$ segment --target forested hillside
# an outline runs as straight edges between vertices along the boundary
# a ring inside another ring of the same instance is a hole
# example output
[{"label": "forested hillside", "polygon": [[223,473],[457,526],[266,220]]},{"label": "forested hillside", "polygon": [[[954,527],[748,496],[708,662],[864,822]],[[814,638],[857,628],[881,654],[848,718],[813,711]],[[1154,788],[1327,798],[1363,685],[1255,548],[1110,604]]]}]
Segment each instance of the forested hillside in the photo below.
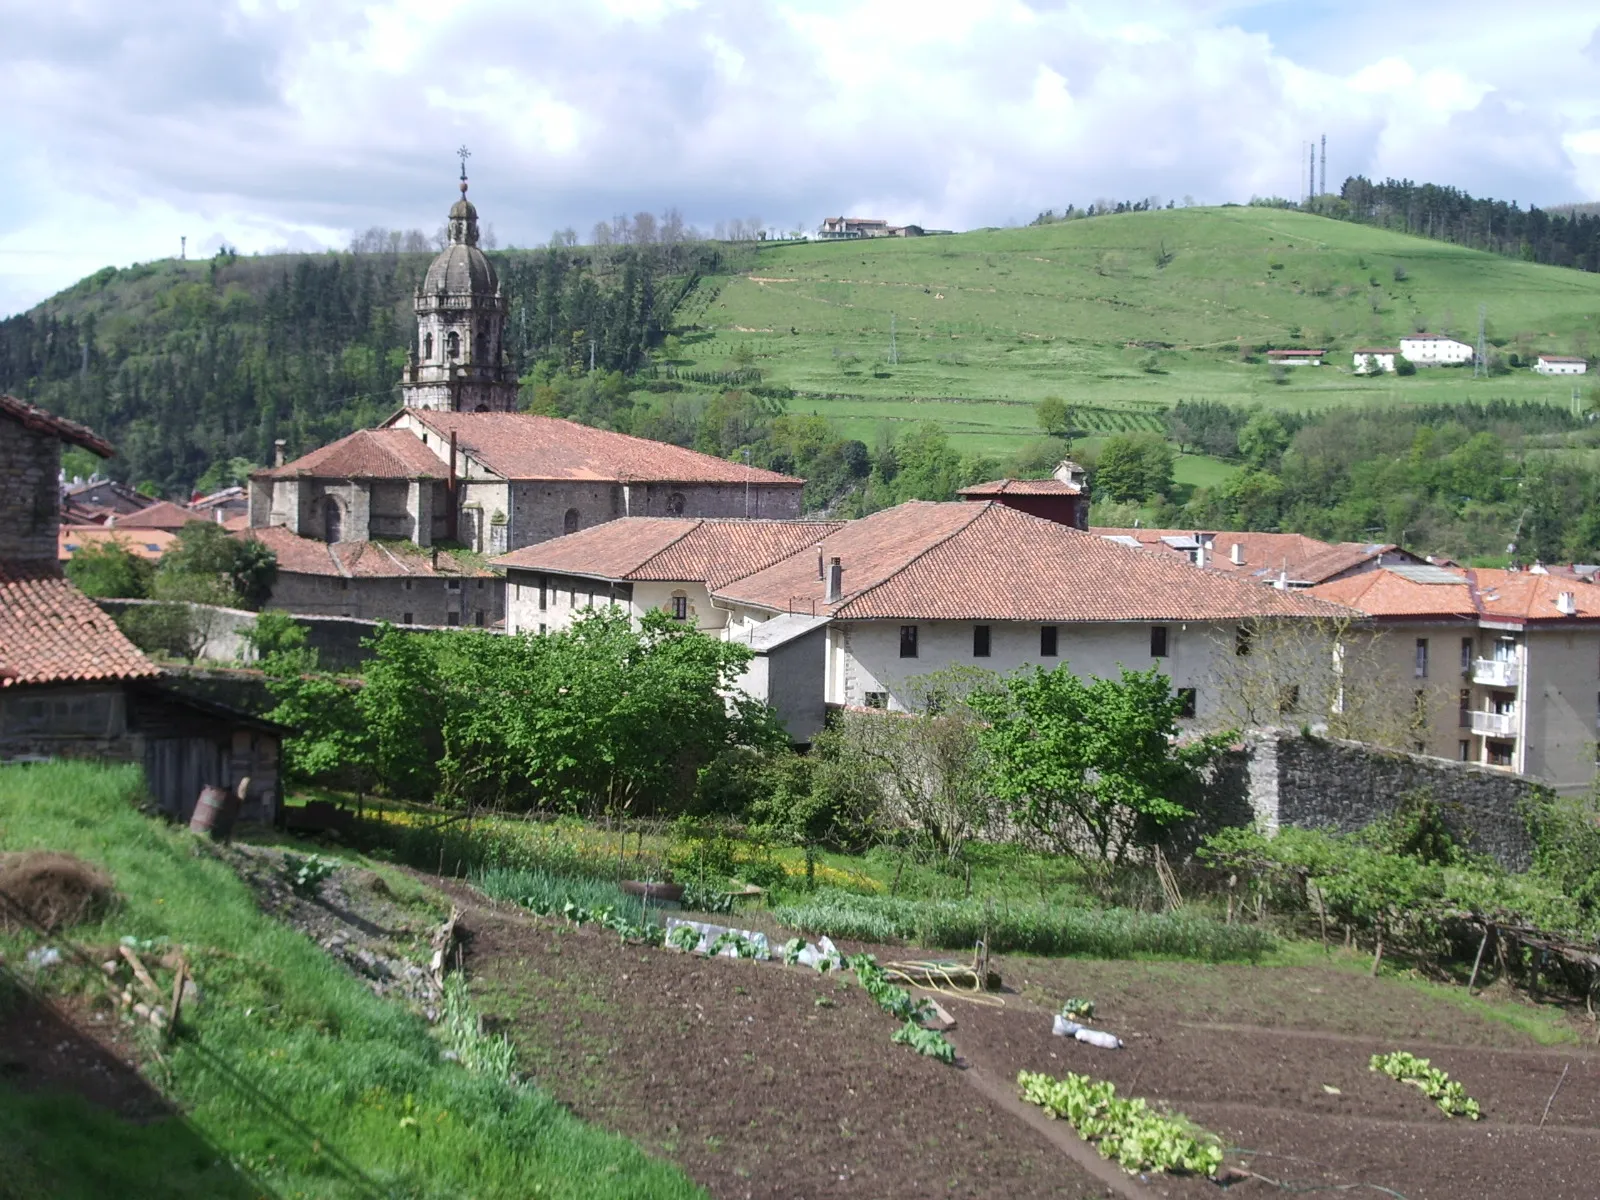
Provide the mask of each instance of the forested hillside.
[{"label": "forested hillside", "polygon": [[[432,255],[418,252],[248,258],[225,253],[209,262],[166,261],[98,272],[35,310],[0,322],[0,388],[92,426],[118,446],[115,474],[169,492],[188,488],[213,464],[236,458],[267,463],[275,439],[284,438],[292,455],[387,416],[398,405],[398,380],[415,331],[410,299]],[[584,250],[560,248],[493,255],[510,304],[507,343],[519,374],[541,361],[549,367],[629,372],[637,369],[675,307],[703,274],[729,271],[739,250],[708,243]]]}]

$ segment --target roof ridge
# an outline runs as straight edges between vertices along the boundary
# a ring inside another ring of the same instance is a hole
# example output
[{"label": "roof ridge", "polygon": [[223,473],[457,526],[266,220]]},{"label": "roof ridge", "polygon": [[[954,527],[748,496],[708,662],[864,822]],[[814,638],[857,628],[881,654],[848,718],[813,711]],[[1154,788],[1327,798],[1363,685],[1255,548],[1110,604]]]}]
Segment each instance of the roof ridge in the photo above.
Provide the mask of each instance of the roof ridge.
[{"label": "roof ridge", "polygon": [[[630,568],[624,578],[630,578],[652,562],[683,542],[687,538],[702,528],[706,523],[706,518],[692,518],[693,524],[664,545],[654,551]],[[671,520],[683,520],[686,518],[664,518]]]},{"label": "roof ridge", "polygon": [[[868,587],[837,602],[835,615],[841,615],[848,606],[864,598],[903,574],[932,551],[944,545],[959,533],[963,532],[981,517],[996,509],[1001,509],[1019,516],[1030,516],[994,501],[984,501],[971,506],[976,510],[974,514],[903,562],[890,573]],[[941,502],[912,501],[913,504],[938,504]],[[1032,518],[1040,521],[1044,518]]]}]

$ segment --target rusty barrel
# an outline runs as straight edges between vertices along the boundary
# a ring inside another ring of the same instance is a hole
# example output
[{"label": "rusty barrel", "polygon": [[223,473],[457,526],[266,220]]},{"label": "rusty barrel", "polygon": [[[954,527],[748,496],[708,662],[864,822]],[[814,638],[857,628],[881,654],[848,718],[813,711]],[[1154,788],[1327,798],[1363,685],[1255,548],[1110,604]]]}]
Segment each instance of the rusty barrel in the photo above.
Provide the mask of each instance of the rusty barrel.
[{"label": "rusty barrel", "polygon": [[208,834],[215,840],[225,840],[230,834],[238,809],[238,802],[227,789],[207,784],[201,791],[189,825],[190,831],[200,834]]}]

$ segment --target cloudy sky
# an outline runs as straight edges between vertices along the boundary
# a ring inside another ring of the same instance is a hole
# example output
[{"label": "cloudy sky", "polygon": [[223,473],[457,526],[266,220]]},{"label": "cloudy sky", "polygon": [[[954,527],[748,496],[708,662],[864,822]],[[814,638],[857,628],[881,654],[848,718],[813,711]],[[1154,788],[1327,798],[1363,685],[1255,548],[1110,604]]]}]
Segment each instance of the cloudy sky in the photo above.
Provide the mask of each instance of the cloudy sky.
[{"label": "cloudy sky", "polygon": [[1590,0],[1542,0],[1514,7],[1468,0],[1084,0],[53,0],[0,0],[0,84],[11,116],[0,125],[0,315],[20,310],[97,268],[175,254],[183,234],[192,252],[341,246],[367,226],[436,229],[453,197],[456,145],[471,146],[472,195],[502,243],[526,245],[618,213],[675,206],[694,224],[757,216],[774,228],[808,227],[840,211],[953,228],[1026,221],[1041,209],[1106,197],[1191,197],[1203,203],[1303,191],[1302,143],[1326,131],[1330,181],[1355,173],[1412,177],[1538,205],[1600,197],[1600,8]]}]

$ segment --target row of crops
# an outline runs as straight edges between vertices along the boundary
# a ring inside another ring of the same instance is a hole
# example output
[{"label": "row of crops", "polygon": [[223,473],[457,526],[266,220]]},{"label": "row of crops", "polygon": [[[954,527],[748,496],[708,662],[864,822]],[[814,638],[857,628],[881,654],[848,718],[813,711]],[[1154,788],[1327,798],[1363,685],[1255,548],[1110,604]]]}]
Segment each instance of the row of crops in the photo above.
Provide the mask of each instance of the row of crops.
[{"label": "row of crops", "polygon": [[1146,431],[1164,433],[1166,429],[1165,410],[1114,408],[1101,406],[1075,405],[1072,410],[1074,425],[1088,433],[1118,433]]}]

